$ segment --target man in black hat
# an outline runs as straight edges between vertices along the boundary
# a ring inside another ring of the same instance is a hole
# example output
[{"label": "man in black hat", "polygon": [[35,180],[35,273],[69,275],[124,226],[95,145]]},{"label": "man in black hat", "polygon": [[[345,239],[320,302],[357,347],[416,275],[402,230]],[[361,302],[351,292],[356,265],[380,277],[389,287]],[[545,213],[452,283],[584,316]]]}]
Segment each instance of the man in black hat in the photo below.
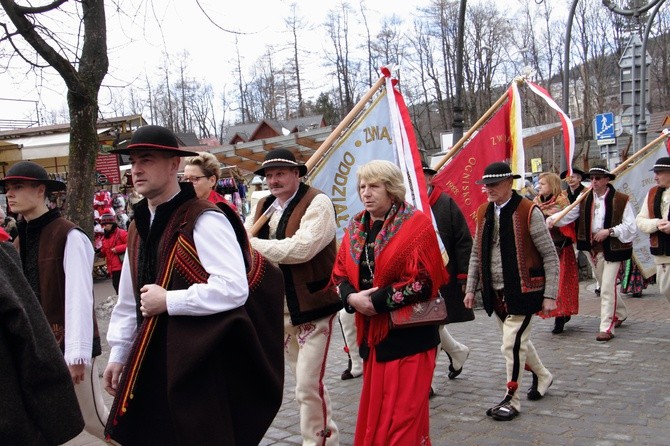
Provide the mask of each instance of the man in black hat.
[{"label": "man in black hat", "polygon": [[555,298],[557,294],[559,260],[541,211],[533,202],[522,197],[512,188],[513,182],[520,175],[513,175],[508,164],[496,161],[485,168],[483,178],[475,183],[484,185],[488,196],[488,203],[484,203],[476,210],[477,227],[470,262],[464,302],[467,308],[473,308],[476,290],[481,286],[484,307],[489,317],[495,312],[497,321],[502,333],[502,349],[506,362],[507,376],[506,395],[500,403],[487,410],[487,415],[499,421],[510,421],[520,413],[520,401],[518,392],[524,368],[528,368],[533,374],[533,382],[527,396],[530,401],[542,398],[553,381],[553,376],[542,363],[530,339],[532,316],[541,310],[547,313],[556,308]]},{"label": "man in black hat", "polygon": [[45,169],[32,161],[22,161],[12,165],[0,183],[12,211],[23,216],[18,225],[18,236],[15,242],[21,257],[24,273],[37,297],[62,351],[72,379],[88,433],[104,440],[104,426],[108,413],[102,395],[96,359],[101,353],[101,349],[94,309],[92,274],[94,251],[89,239],[79,227],[62,217],[58,208],[48,209],[46,200],[52,192],[65,190],[65,183],[50,179]]},{"label": "man in black hat", "polygon": [[650,249],[656,264],[656,281],[659,286],[659,290],[670,302],[670,223],[669,219],[670,205],[670,157],[660,157],[653,166],[654,178],[657,185],[650,189],[636,218],[637,227],[643,232],[650,235]]},{"label": "man in black hat", "polygon": [[[106,391],[116,397],[107,427],[108,436],[124,445],[229,444],[259,444],[281,404],[282,381],[273,379],[273,370],[265,370],[271,360],[263,355],[262,342],[251,321],[247,309],[249,290],[243,254],[232,221],[214,205],[205,200],[198,200],[191,182],[178,183],[177,178],[181,157],[197,155],[181,148],[173,132],[160,126],[144,126],[136,130],[127,146],[113,151],[130,155],[132,178],[135,189],[145,197],[134,207],[135,217],[128,231],[127,253],[122,269],[117,303],[112,313],[107,336],[111,351],[104,377]],[[281,308],[267,299],[268,311]],[[274,326],[281,326],[278,315]],[[276,343],[280,352],[281,336]]]},{"label": "man in black hat", "polygon": [[581,194],[585,187],[582,183],[583,178],[587,175],[581,170],[574,167],[573,166],[571,175],[567,175],[568,170],[561,172],[560,177],[561,180],[565,180],[568,186],[567,191],[567,197],[572,204],[580,194]]},{"label": "man in black hat", "polygon": [[[601,308],[601,319],[596,341],[607,342],[613,338],[615,328],[619,327],[627,317],[627,311],[624,301],[618,297],[616,286],[616,278],[622,261],[630,259],[632,255],[632,242],[636,233],[635,214],[628,196],[618,191],[609,183],[617,177],[603,165],[596,165],[589,170],[593,192],[580,202],[579,212],[571,212],[562,219],[564,225],[578,218],[577,233],[577,249],[587,252],[591,256],[595,269],[596,278],[600,286]],[[546,222],[551,225],[551,217]]]},{"label": "man in black hat", "polygon": [[307,173],[306,165],[297,162],[293,153],[285,149],[275,149],[267,153],[261,167],[255,173],[266,178],[267,185],[272,195],[261,198],[244,224],[250,231],[255,221],[270,213],[269,219],[251,240],[252,246],[271,261],[279,265],[284,274],[285,288],[284,344],[286,360],[291,364],[296,376],[296,399],[300,407],[300,421],[303,444],[338,445],[339,441],[338,429],[332,418],[332,410],[329,396],[324,381],[324,372],[336,313],[343,307],[335,288],[328,286],[336,255],[336,222],[333,204],[327,196],[320,191],[301,182],[301,178]]},{"label": "man in black hat", "polygon": [[[428,190],[429,201],[439,235],[448,257],[447,269],[450,277],[449,282],[441,287],[440,291],[447,304],[449,323],[470,321],[474,319],[473,310],[464,308],[463,299],[472,244],[472,237],[465,217],[456,203],[447,193],[433,187],[432,181],[437,172],[422,160],[422,168]],[[455,379],[462,371],[463,366],[469,355],[470,349],[465,345],[455,340],[444,324],[439,330],[440,338],[440,347],[447,355],[450,361],[448,379]]]}]

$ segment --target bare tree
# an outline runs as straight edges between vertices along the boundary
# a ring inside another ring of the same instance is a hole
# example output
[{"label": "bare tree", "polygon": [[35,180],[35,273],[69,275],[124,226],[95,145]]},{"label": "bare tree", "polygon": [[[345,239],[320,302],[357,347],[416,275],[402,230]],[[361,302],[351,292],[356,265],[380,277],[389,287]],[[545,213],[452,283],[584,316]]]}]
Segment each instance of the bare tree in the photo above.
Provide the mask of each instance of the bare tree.
[{"label": "bare tree", "polygon": [[352,70],[354,63],[350,58],[349,37],[349,15],[351,11],[349,4],[345,3],[341,3],[339,8],[329,11],[325,25],[327,32],[332,44],[334,53],[325,55],[335,66],[335,75],[338,87],[338,94],[340,119],[344,117],[354,106],[354,87],[355,69]]},{"label": "bare tree", "polygon": [[[298,105],[297,106],[297,114],[300,118],[305,116],[305,111],[302,84],[299,55],[300,51],[299,48],[298,31],[306,26],[305,20],[297,15],[297,7],[295,2],[291,6],[291,15],[285,21],[285,23],[291,33],[292,39],[293,60],[292,66],[289,65],[292,75],[291,77],[295,80],[295,88]],[[287,118],[289,114],[288,105],[288,95],[287,80],[284,78],[284,86],[285,88],[284,97],[287,104],[286,112]]]},{"label": "bare tree", "polygon": [[[1,24],[3,32],[0,42],[10,46],[14,53],[35,69],[50,67],[57,71],[68,88],[67,98],[71,128],[70,135],[67,199],[67,216],[91,236],[92,197],[95,189],[95,163],[98,145],[96,126],[98,114],[98,93],[108,68],[105,9],[103,0],[82,0],[70,3],[75,6],[75,13],[80,22],[75,42],[65,42],[57,33],[57,29],[43,25],[50,20],[64,20],[67,13],[63,9],[67,0],[57,0],[42,6],[23,6],[12,0],[0,0],[0,4],[14,28],[5,22]],[[29,55],[22,42],[27,42],[37,55]]]}]

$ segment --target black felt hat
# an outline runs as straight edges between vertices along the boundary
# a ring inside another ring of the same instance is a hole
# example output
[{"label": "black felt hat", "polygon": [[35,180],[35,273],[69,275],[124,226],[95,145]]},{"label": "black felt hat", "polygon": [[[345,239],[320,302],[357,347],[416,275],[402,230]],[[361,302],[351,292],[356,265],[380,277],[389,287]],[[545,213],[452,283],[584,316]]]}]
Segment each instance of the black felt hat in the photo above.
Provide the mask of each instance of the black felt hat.
[{"label": "black felt hat", "polygon": [[425,161],[422,161],[422,168],[423,172],[428,174],[431,175],[436,175],[437,173],[438,172],[431,168],[430,167]]},{"label": "black felt hat", "polygon": [[589,170],[589,176],[608,176],[610,180],[614,180],[616,177],[616,175],[610,173],[610,172],[605,165],[598,165],[591,167]]},{"label": "black felt hat", "polygon": [[10,167],[5,176],[0,182],[0,193],[5,193],[5,183],[8,181],[31,181],[40,183],[46,185],[47,192],[53,192],[65,190],[66,186],[64,182],[50,179],[46,170],[41,166],[31,161],[20,161]]},{"label": "black felt hat", "polygon": [[[584,178],[588,175],[585,172],[577,168],[573,167],[572,170],[573,174],[575,173],[580,175],[583,179]],[[560,173],[560,179],[565,179],[567,175],[568,170],[566,170]]]},{"label": "black felt hat", "polygon": [[489,165],[485,168],[484,173],[481,180],[474,182],[477,184],[485,184],[483,185],[499,182],[508,178],[517,179],[521,178],[521,176],[517,174],[512,174],[511,168],[507,163],[501,162],[494,162]]},{"label": "black felt hat", "polygon": [[267,153],[264,160],[261,165],[261,168],[257,169],[254,173],[261,176],[265,177],[265,168],[280,167],[297,167],[299,170],[299,177],[304,176],[307,172],[307,168],[304,164],[297,162],[295,156],[290,150],[278,148],[280,149],[273,149]]},{"label": "black felt hat", "polygon": [[670,157],[660,157],[655,163],[652,169],[651,170],[655,172],[670,171]]},{"label": "black felt hat", "polygon": [[156,150],[172,154],[179,157],[188,156],[197,156],[199,153],[180,149],[178,139],[172,131],[162,126],[150,125],[146,125],[138,128],[133,134],[130,141],[127,146],[111,150],[110,152],[120,154],[129,155],[132,150]]}]

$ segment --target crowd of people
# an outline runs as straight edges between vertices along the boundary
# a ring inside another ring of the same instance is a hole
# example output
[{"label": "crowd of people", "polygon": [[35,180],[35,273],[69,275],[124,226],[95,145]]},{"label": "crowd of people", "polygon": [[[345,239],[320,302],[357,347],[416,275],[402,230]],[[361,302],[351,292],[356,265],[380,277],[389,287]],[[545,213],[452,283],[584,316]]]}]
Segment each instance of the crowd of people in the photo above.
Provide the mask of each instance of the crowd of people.
[{"label": "crowd of people", "polygon": [[[588,255],[600,286],[601,316],[595,340],[608,343],[628,315],[616,286],[617,273],[632,256],[632,240],[638,230],[649,235],[660,292],[670,300],[670,157],[659,158],[653,168],[657,185],[649,190],[641,211],[635,216],[629,197],[609,184],[616,176],[601,164],[584,171],[540,174],[538,191],[529,199],[512,188],[518,177],[505,162],[491,163],[478,181],[488,200],[477,209],[475,234],[470,233],[465,217],[449,194],[431,186],[435,170],[422,165],[433,218],[408,203],[401,169],[389,161],[372,161],[358,168],[356,185],[363,209],[348,222],[341,244],[337,242],[334,206],[327,195],[302,181],[308,169],[288,149],[269,150],[256,174],[265,178],[270,193],[255,203],[244,223],[234,206],[215,191],[220,179],[218,161],[208,153],[183,150],[170,129],[148,125],[136,130],[127,146],[115,152],[130,155],[133,186],[142,199],[132,203],[132,224],[127,225],[114,204],[126,210],[127,197],[96,194],[102,235],[98,249],[104,255],[118,299],[106,334],[111,353],[100,384],[96,362],[100,347],[90,273],[96,248],[81,229],[47,206],[47,196],[66,187],[33,162],[13,164],[0,184],[12,211],[21,215],[10,247],[10,235],[0,229],[0,277],[17,277],[1,287],[3,315],[12,334],[0,344],[4,374],[14,380],[14,392],[0,406],[0,412],[17,420],[8,430],[0,423],[1,442],[60,444],[85,429],[99,438],[125,445],[162,444],[259,444],[282,403],[285,362],[295,377],[295,395],[303,445],[339,445],[337,418],[324,378],[331,339],[340,323],[351,360],[341,379],[363,378],[354,439],[354,445],[431,445],[429,399],[439,350],[449,355],[449,380],[462,374],[470,349],[452,337],[446,324],[472,321],[478,294],[486,313],[497,322],[506,373],[502,400],[485,412],[496,421],[511,421],[521,413],[520,386],[526,369],[532,376],[526,397],[530,402],[543,398],[555,380],[529,338],[534,317],[555,318],[552,333],[559,335],[579,309],[577,250]],[[35,379],[58,404],[32,404]],[[438,318],[416,309],[432,306],[447,308]],[[100,388],[115,396],[112,408],[105,407]],[[579,196],[586,176],[591,182],[591,193]],[[26,345],[19,352],[8,343]],[[183,176],[178,170],[185,157]],[[563,213],[578,198],[580,203]]]}]

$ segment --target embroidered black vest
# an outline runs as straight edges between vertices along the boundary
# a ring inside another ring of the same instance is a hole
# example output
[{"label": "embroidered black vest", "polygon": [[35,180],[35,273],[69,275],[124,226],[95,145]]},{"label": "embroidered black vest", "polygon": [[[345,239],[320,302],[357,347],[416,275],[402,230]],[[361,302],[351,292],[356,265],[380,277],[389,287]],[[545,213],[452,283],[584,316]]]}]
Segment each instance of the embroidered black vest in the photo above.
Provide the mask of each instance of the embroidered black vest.
[{"label": "embroidered black vest", "polygon": [[[629,198],[626,194],[616,191],[612,185],[608,185],[609,191],[605,199],[605,207],[604,228],[607,229],[618,225],[622,222],[624,210]],[[585,251],[590,251],[592,246],[591,241],[592,213],[594,197],[592,192],[580,203],[580,209],[579,226],[577,229],[577,249]],[[631,258],[632,254],[632,243],[624,243],[615,237],[607,237],[603,243],[603,250],[605,261],[623,261]]]},{"label": "embroidered black vest", "polygon": [[[658,231],[650,234],[650,251],[652,255],[666,256],[670,256],[670,235],[666,234],[661,231]],[[670,215],[663,216],[661,210],[662,196],[665,190],[666,189],[655,186],[649,190],[647,205],[649,211],[649,215],[655,218],[668,218]]]}]

